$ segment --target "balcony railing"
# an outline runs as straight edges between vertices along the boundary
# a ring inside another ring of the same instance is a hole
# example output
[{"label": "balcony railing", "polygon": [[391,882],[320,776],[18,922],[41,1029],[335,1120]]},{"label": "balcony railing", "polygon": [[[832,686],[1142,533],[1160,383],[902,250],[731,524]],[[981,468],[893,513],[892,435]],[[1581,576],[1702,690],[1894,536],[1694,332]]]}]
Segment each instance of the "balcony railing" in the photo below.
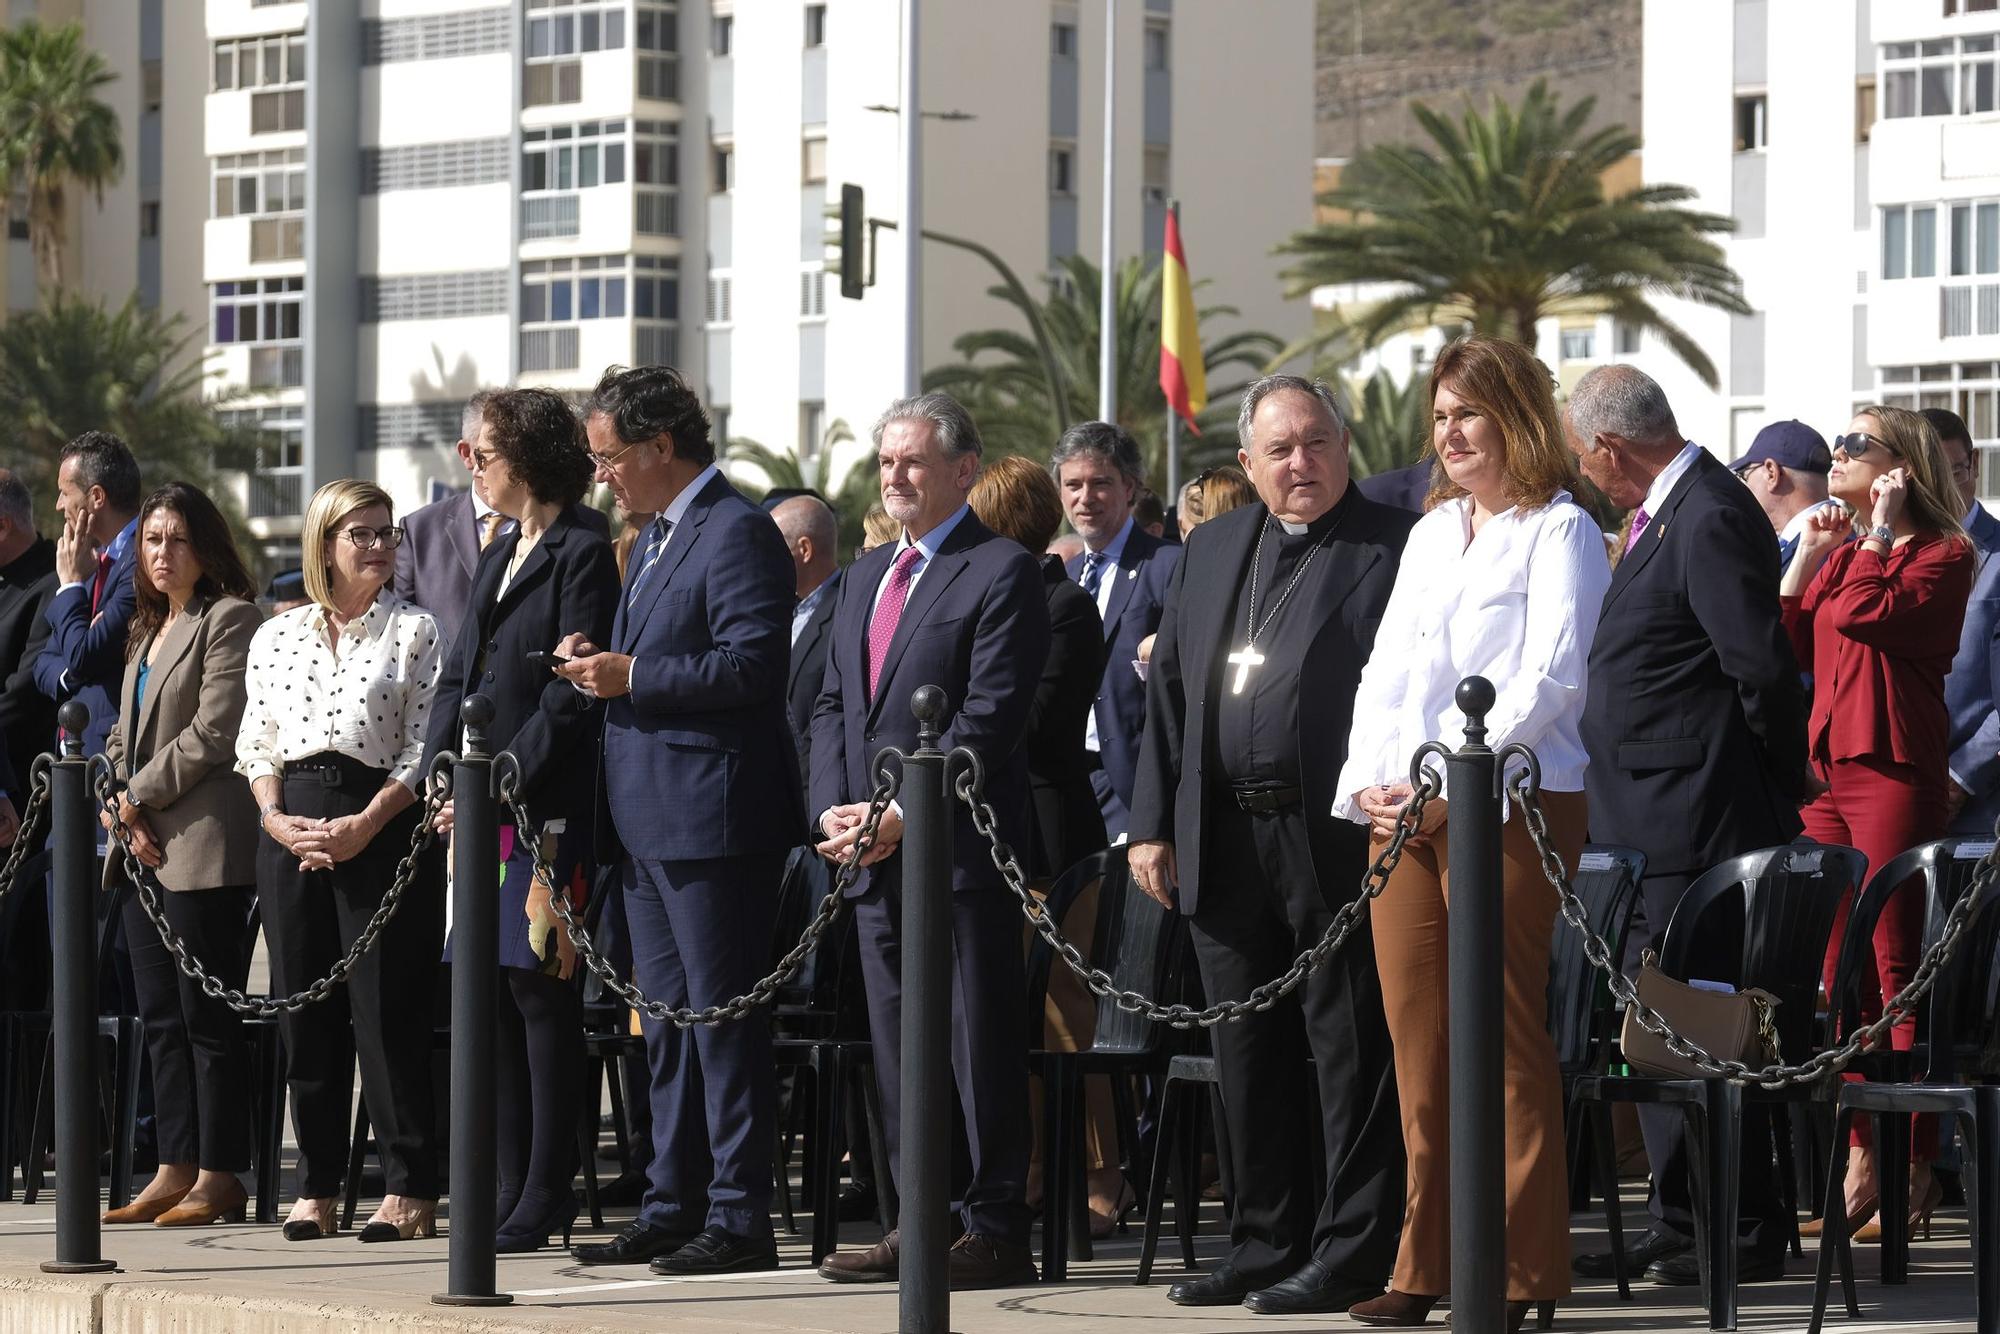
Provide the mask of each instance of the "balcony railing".
[{"label": "balcony railing", "polygon": [[523,331],[520,336],[520,364],[522,372],[530,372],[577,369],[579,365],[579,331],[574,326]]},{"label": "balcony railing", "polygon": [[303,348],[298,346],[254,347],[250,349],[249,383],[253,388],[287,388],[303,386]]},{"label": "balcony railing", "polygon": [[635,323],[634,362],[639,365],[674,365],[678,363],[678,328],[675,323],[639,321]]},{"label": "balcony railing", "polygon": [[1941,292],[1941,337],[1986,336],[2000,334],[2000,281],[1942,287]]},{"label": "balcony railing", "polygon": [[258,217],[251,220],[250,257],[253,262],[268,262],[303,258],[303,214],[277,217]]},{"label": "balcony railing", "polygon": [[278,518],[299,517],[302,512],[302,472],[295,470],[278,472],[252,472],[249,477],[249,518]]},{"label": "balcony railing", "polygon": [[574,193],[526,197],[522,201],[522,240],[537,240],[578,236],[580,229],[579,196]]},{"label": "balcony railing", "polygon": [[635,189],[635,230],[638,234],[654,236],[678,236],[678,198],[677,191],[639,187]]}]

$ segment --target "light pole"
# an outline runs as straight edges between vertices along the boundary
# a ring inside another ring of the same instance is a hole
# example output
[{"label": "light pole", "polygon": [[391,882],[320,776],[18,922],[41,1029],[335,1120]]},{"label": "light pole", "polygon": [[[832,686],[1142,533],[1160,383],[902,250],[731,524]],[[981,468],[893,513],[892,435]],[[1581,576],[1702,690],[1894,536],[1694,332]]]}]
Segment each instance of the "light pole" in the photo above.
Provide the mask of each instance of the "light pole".
[{"label": "light pole", "polygon": [[1104,66],[1101,265],[1100,294],[1099,419],[1115,423],[1117,414],[1115,300],[1116,266],[1115,248],[1116,122],[1116,0],[1105,0],[1105,37]]},{"label": "light pole", "polygon": [[903,171],[902,234],[904,319],[903,317],[903,396],[917,395],[921,386],[922,252],[921,127],[919,73],[919,0],[902,0],[902,40],[900,141]]}]

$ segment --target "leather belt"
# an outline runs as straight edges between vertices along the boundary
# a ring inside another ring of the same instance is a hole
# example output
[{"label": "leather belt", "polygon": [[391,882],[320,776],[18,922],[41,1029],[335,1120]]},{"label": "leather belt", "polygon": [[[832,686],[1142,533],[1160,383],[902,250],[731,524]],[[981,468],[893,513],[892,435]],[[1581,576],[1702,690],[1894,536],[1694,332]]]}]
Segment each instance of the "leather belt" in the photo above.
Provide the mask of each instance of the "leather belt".
[{"label": "leather belt", "polygon": [[1302,803],[1302,789],[1297,786],[1284,786],[1264,784],[1240,784],[1232,786],[1232,794],[1239,808],[1246,813],[1259,814],[1278,813],[1298,808]]}]

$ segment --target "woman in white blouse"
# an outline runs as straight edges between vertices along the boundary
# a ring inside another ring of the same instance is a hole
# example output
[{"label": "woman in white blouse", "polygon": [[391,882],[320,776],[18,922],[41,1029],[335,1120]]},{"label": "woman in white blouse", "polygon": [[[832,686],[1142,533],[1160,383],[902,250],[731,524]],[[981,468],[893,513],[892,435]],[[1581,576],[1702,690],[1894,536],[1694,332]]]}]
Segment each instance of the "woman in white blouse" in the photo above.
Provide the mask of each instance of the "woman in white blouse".
[{"label": "woman in white blouse", "polygon": [[[1458,744],[1465,720],[1454,704],[1454,690],[1464,676],[1483,675],[1497,687],[1498,699],[1487,719],[1490,744],[1527,743],[1538,753],[1550,830],[1566,864],[1573,864],[1585,838],[1584,750],[1579,739],[1587,655],[1611,572],[1598,526],[1570,497],[1575,464],[1562,435],[1549,373],[1528,349],[1511,342],[1472,336],[1446,346],[1431,371],[1432,449],[1442,466],[1422,519],[1412,531],[1357,697],[1336,815],[1372,825],[1378,853],[1411,794],[1407,779],[1412,752],[1427,740]],[[1372,909],[1372,933],[1395,1058],[1408,1161],[1406,1218],[1390,1292],[1350,1311],[1363,1323],[1421,1325],[1447,1286],[1449,1266],[1447,1076],[1447,799],[1427,804],[1422,830]],[[1509,1326],[1518,1330],[1531,1303],[1552,1301],[1570,1291],[1561,1077],[1546,1023],[1546,989],[1556,896],[1544,879],[1520,811],[1508,810],[1504,829],[1505,1011]]]},{"label": "woman in white blouse", "polygon": [[[321,486],[307,507],[301,541],[308,603],[265,622],[251,643],[246,670],[248,701],[237,743],[237,770],[251,780],[260,811],[259,890],[275,993],[289,994],[324,976],[367,926],[412,841],[429,713],[443,657],[434,618],[387,590],[400,537],[388,495],[371,483],[348,480]],[[430,1015],[442,927],[441,879],[435,864],[421,870],[375,946],[360,957],[343,990],[281,1018],[299,1162],[300,1195],[283,1228],[289,1241],[332,1236],[346,1166],[352,1074],[358,1052],[364,1096],[381,1153],[388,1194],[359,1237],[375,1242],[432,1234],[440,1181],[433,1134]]]}]

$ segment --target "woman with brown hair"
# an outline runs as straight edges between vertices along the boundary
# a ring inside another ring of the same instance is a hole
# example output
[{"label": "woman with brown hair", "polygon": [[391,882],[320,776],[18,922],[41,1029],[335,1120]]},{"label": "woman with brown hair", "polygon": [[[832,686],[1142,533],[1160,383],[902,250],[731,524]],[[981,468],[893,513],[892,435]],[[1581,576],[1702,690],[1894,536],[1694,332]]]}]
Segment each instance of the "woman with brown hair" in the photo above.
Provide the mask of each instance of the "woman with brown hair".
[{"label": "woman with brown hair", "polygon": [[[1856,847],[1879,869],[1900,853],[1948,833],[1949,725],[1943,685],[1954,657],[1979,561],[1965,530],[1942,444],[1926,418],[1905,409],[1875,405],[1862,408],[1834,443],[1828,492],[1852,513],[1829,506],[1812,517],[1780,585],[1782,611],[1798,660],[1813,673],[1814,691],[1807,736],[1809,760],[1826,789],[1802,808],[1806,835],[1815,841]],[[1891,898],[1874,930],[1872,967],[1864,969],[1862,1022],[1879,1017],[1882,1002],[1907,986],[1921,955],[1924,905],[1921,894],[1903,893]],[[1845,1187],[1851,1230],[1876,1212],[1877,1182],[1868,1117],[1855,1120]],[[1936,1155],[1936,1118],[1917,1117],[1913,1129],[1911,1219],[1926,1220],[1943,1193],[1929,1166]],[[1838,909],[1825,960],[1825,985],[1830,989],[1852,899]],[[1914,1025],[1906,1022],[1890,1030],[1895,1050],[1913,1045]]]},{"label": "woman with brown hair", "polygon": [[[161,890],[159,908],[170,927],[227,987],[243,987],[250,963],[249,911],[254,901],[257,815],[249,786],[233,769],[234,741],[246,704],[243,665],[262,617],[253,603],[255,591],[222,515],[204,493],[181,482],[152,492],[139,509],[135,593],[118,718],[107,740],[106,755],[123,787],[119,812],[132,852]],[[182,974],[134,894],[125,902],[123,922],[153,1077],[159,1157],[156,1176],[130,1205],[105,1213],[104,1222],[180,1226],[241,1220],[247,1195],[236,1174],[249,1168],[249,1077],[240,1026],[226,1007]],[[104,864],[107,888],[124,879],[125,861],[114,852]]]},{"label": "woman with brown hair", "polygon": [[[1439,464],[1424,516],[1412,531],[1357,697],[1336,815],[1371,825],[1378,853],[1413,796],[1406,777],[1412,755],[1427,739],[1458,736],[1466,721],[1454,702],[1458,682],[1477,673],[1500,687],[1486,722],[1490,745],[1532,744],[1541,762],[1541,802],[1556,850],[1572,865],[1585,839],[1583,776],[1587,759],[1580,737],[1588,651],[1611,572],[1596,522],[1572,500],[1575,462],[1565,443],[1547,369],[1519,343],[1473,335],[1443,348],[1431,372],[1432,452]],[[1374,945],[1391,1036],[1408,1160],[1405,1221],[1390,1291],[1349,1310],[1363,1324],[1421,1325],[1449,1283],[1447,925],[1450,891],[1448,791],[1426,806],[1421,828],[1371,912]],[[1546,881],[1523,814],[1516,806],[1503,815],[1504,1055],[1507,1161],[1507,1289],[1510,1331],[1519,1328],[1531,1303],[1551,1304],[1569,1291],[1569,1241],[1561,1082],[1546,1019],[1546,991],[1557,897]]]}]

